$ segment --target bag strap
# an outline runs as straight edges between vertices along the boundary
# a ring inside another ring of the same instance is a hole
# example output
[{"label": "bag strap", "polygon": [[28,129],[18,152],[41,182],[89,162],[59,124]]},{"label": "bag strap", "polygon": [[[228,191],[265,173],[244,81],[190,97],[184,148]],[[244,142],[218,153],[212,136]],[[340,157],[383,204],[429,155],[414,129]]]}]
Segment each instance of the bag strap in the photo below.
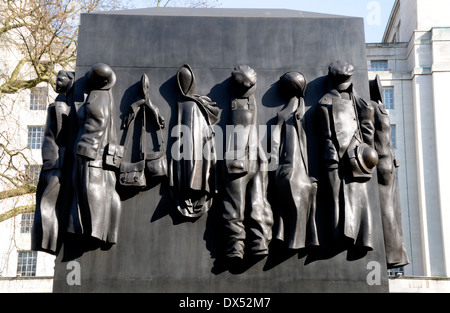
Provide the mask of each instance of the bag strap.
[{"label": "bag strap", "polygon": [[[159,147],[159,151],[147,152],[147,156],[149,154],[160,154],[165,152],[165,145],[163,133],[163,129],[158,123],[158,117],[154,111],[151,112],[155,115],[153,119],[154,123],[157,128],[156,135],[157,139],[157,143]],[[146,99],[148,100],[145,100],[145,107],[144,111],[149,110],[150,110],[150,107],[154,104],[152,104],[150,99]]]},{"label": "bag strap", "polygon": [[360,122],[357,105],[356,97],[352,91],[350,98],[353,104],[354,109],[355,113],[358,130],[357,130],[360,136],[360,139],[356,138],[356,132],[354,136],[360,143],[360,144],[364,142],[364,137],[360,126]]},{"label": "bag strap", "polygon": [[[130,140],[132,136],[130,130],[131,126],[139,115],[142,114],[142,124],[140,138],[141,139],[140,146],[140,156],[142,160],[145,160],[147,156],[151,156],[158,155],[165,153],[165,144],[162,129],[159,125],[155,125],[158,128],[156,132],[157,142],[158,147],[159,145],[159,150],[157,151],[148,152],[146,148],[147,136],[147,132],[146,128],[147,122],[147,115],[146,111],[150,109],[150,105],[149,100],[142,99],[130,105],[129,114],[124,118],[123,128],[127,130],[126,138],[124,143],[125,147],[129,147]],[[159,116],[155,116],[154,120],[156,124],[158,124],[157,120]]]},{"label": "bag strap", "polygon": [[[124,144],[126,149],[129,147],[130,141],[134,132],[134,127],[135,121],[138,117],[142,111],[142,122],[140,136],[140,159],[145,161],[146,153],[145,149],[146,145],[146,126],[145,101],[139,100],[131,105],[129,111],[128,116],[125,117],[124,121],[123,126],[126,131],[126,136]],[[129,130],[133,129],[133,131]]]}]

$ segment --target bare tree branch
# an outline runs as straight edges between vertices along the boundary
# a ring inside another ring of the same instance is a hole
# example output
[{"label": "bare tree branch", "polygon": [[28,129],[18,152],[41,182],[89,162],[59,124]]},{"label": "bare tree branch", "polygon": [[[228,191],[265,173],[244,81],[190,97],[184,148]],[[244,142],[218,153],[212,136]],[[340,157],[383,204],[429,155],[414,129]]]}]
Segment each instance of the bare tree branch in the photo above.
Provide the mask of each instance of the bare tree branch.
[{"label": "bare tree branch", "polygon": [[202,8],[200,7],[206,8],[210,7],[210,8],[219,6],[222,4],[217,0],[148,0],[147,2],[149,6],[160,7],[183,7],[198,8]]},{"label": "bare tree branch", "polygon": [[[9,52],[0,54],[0,65],[8,68],[0,73],[0,96],[2,100],[0,107],[0,146],[0,184],[5,191],[0,192],[0,200],[36,192],[36,182],[30,181],[26,168],[36,164],[31,158],[32,152],[18,140],[26,129],[21,123],[20,116],[24,109],[24,102],[20,92],[37,86],[42,83],[46,83],[55,88],[55,82],[58,69],[74,70],[78,37],[79,17],[81,13],[87,13],[97,10],[104,10],[125,9],[124,0],[0,0],[0,42],[4,45],[1,47]],[[26,211],[34,211],[34,206],[14,208],[0,216],[0,221],[13,217]]]},{"label": "bare tree branch", "polygon": [[27,206],[23,206],[17,207],[2,214],[0,214],[0,222],[2,222],[9,219],[14,217],[20,214],[35,212],[35,205],[29,205]]},{"label": "bare tree branch", "polygon": [[[72,70],[76,61],[79,20],[80,14],[89,12],[122,9],[132,6],[132,1],[128,0],[0,0],[0,42],[4,42],[13,55],[18,55],[17,59],[13,65],[8,54],[0,54],[0,65],[8,64],[10,71],[0,73],[0,96],[19,94],[23,90],[34,88],[42,83],[46,83],[55,88],[55,82],[58,69]],[[11,139],[6,132],[0,133],[0,166],[2,170],[0,176],[0,183],[9,186],[13,189],[0,193],[0,199],[34,192],[36,187],[29,184],[24,166],[33,165],[26,147],[11,147]],[[149,4],[157,7],[166,6],[193,7],[214,7],[219,5],[218,0],[148,0]],[[9,110],[1,105],[0,110],[0,123],[10,118]],[[14,209],[2,218],[11,217],[21,213],[21,209]],[[15,125],[18,130],[22,125]]]},{"label": "bare tree branch", "polygon": [[[0,12],[3,16],[0,20],[0,39],[8,41],[12,45],[11,49],[17,50],[24,57],[15,66],[15,70],[0,87],[0,94],[10,94],[34,87],[41,83],[53,83],[57,74],[56,67],[65,68],[75,65],[78,31],[79,15],[97,10],[110,10],[124,8],[121,0],[18,0],[14,1],[6,0],[0,0]],[[25,64],[31,65],[34,77],[29,78],[30,74]]]}]

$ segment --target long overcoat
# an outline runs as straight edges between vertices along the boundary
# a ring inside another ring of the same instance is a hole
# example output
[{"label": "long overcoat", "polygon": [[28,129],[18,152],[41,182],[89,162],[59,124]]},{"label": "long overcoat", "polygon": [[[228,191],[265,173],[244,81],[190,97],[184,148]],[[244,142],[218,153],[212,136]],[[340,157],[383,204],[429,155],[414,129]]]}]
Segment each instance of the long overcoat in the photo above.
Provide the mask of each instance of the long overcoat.
[{"label": "long overcoat", "polygon": [[44,251],[54,255],[57,252],[61,238],[60,234],[61,230],[60,226],[62,218],[62,194],[61,192],[66,176],[63,171],[67,140],[68,128],[68,118],[70,110],[70,106],[66,103],[66,97],[63,95],[59,95],[55,102],[49,105],[47,112],[47,117],[42,148],[42,153],[43,165],[41,170],[36,192],[36,207],[31,239],[32,250],[37,251]]},{"label": "long overcoat", "polygon": [[351,239],[355,245],[373,249],[373,204],[369,200],[369,189],[368,182],[359,182],[354,180],[351,174],[348,152],[355,148],[359,144],[364,142],[373,147],[374,127],[373,107],[355,93],[350,93],[350,99],[343,99],[340,92],[332,90],[319,101],[319,115],[321,122],[321,134],[323,141],[324,162],[328,172],[328,179],[330,184],[331,200],[330,206],[333,231],[335,237],[345,237]]},{"label": "long overcoat", "polygon": [[180,68],[177,74],[177,82],[179,91],[177,119],[177,130],[175,134],[178,138],[171,150],[172,154],[171,164],[169,168],[169,177],[172,196],[176,203],[177,209],[185,217],[199,217],[205,214],[210,208],[217,190],[216,164],[217,160],[213,127],[219,120],[221,111],[210,98],[195,94],[195,78],[192,68],[187,64]]},{"label": "long overcoat", "polygon": [[398,164],[396,161],[393,147],[391,139],[391,126],[389,114],[381,102],[371,101],[374,107],[375,117],[375,137],[374,144],[379,156],[379,162],[377,168],[378,183],[385,247],[387,264],[388,268],[402,267],[410,263],[409,262],[404,243],[401,222],[401,211],[400,198],[397,180],[397,170]]},{"label": "long overcoat", "polygon": [[278,157],[279,163],[275,175],[275,179],[277,187],[277,197],[280,203],[279,208],[279,216],[277,225],[276,238],[285,242],[288,248],[293,249],[300,249],[311,245],[315,246],[319,244],[318,239],[317,229],[315,221],[316,203],[317,185],[315,180],[309,176],[308,163],[307,138],[305,130],[304,99],[295,97],[297,104],[297,108],[289,106],[277,114],[278,118],[277,127],[273,133],[274,151]]},{"label": "long overcoat", "polygon": [[113,97],[110,89],[105,87],[90,92],[83,106],[84,112],[84,121],[76,147],[76,155],[75,160],[76,172],[74,190],[75,194],[69,224],[69,232],[90,236],[108,244],[113,244],[117,243],[119,224],[121,212],[121,201],[116,189],[116,172],[104,163],[104,156],[105,150],[115,133],[112,123],[113,105]]}]

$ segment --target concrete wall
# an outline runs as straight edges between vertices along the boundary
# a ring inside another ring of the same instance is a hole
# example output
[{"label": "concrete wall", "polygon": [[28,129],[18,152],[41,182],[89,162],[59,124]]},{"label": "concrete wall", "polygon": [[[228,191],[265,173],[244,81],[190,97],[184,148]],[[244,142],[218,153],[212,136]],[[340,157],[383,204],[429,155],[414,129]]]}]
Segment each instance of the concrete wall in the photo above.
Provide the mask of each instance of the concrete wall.
[{"label": "concrete wall", "polygon": [[[449,153],[446,135],[449,131],[447,118],[449,114],[446,91],[449,79],[450,65],[450,51],[448,11],[450,7],[450,2],[443,0],[432,1],[416,0],[399,0],[394,7],[384,40],[389,43],[393,38],[394,34],[398,33],[397,39],[408,44],[404,55],[398,54],[389,63],[396,62],[407,67],[390,67],[390,72],[382,74],[386,84],[394,84],[394,77],[401,77],[403,109],[400,115],[410,122],[404,124],[405,131],[404,146],[414,147],[414,151],[409,150],[405,155],[408,164],[414,164],[414,168],[408,167],[407,176],[407,184],[400,178],[401,193],[418,194],[415,200],[408,196],[409,220],[406,231],[410,235],[411,251],[422,250],[422,255],[412,252],[412,263],[409,267],[412,275],[447,276],[449,272],[450,235],[447,230],[450,221],[447,207],[449,200],[446,192],[449,188],[446,177],[450,174],[450,169],[446,160]],[[391,59],[393,46],[378,47],[368,46],[368,59]],[[397,125],[400,117],[391,111],[391,118]],[[404,47],[403,42],[396,46],[395,53]],[[407,118],[413,112],[413,119]],[[400,169],[399,176],[403,176]]]},{"label": "concrete wall", "polygon": [[419,211],[418,184],[416,145],[414,105],[411,74],[407,67],[408,44],[404,43],[392,44],[382,43],[378,44],[366,44],[367,50],[368,66],[371,60],[387,60],[388,62],[390,71],[375,72],[369,72],[369,79],[373,79],[379,74],[383,87],[394,87],[394,108],[389,111],[391,124],[396,125],[397,132],[396,136],[397,146],[395,150],[396,157],[400,163],[398,170],[398,180],[400,192],[402,211],[402,220],[404,240],[410,260],[410,264],[404,268],[406,275],[424,275],[423,268],[423,250],[421,224]]},{"label": "concrete wall", "polygon": [[409,42],[412,34],[417,28],[418,21],[417,2],[419,0],[397,0],[394,5],[385,33],[383,40],[383,42]]},{"label": "concrete wall", "polygon": [[442,278],[416,277],[401,277],[389,279],[389,288],[391,293],[450,293],[450,279]]},{"label": "concrete wall", "polygon": [[417,2],[421,0],[400,0],[400,13],[396,22],[396,26],[400,24],[398,35],[398,42],[409,42],[413,33],[417,29],[418,21],[418,13]]},{"label": "concrete wall", "polygon": [[25,277],[27,278],[0,278],[0,293],[51,293],[53,290],[53,277],[47,277],[31,278]]},{"label": "concrete wall", "polygon": [[450,234],[448,225],[450,225],[450,194],[446,191],[450,190],[450,185],[448,179],[450,172],[450,165],[448,161],[448,157],[450,153],[449,145],[447,143],[450,130],[450,126],[447,119],[450,115],[450,108],[448,102],[448,94],[447,90],[450,82],[450,28],[446,28],[433,28],[431,32],[431,46],[433,65],[432,63],[433,87],[434,113],[435,127],[438,179],[438,183],[440,194],[440,215],[442,227],[442,235],[444,242],[443,248],[445,260],[445,266],[447,277],[450,273]]},{"label": "concrete wall", "polygon": [[[425,0],[410,1],[413,2],[417,2],[417,25],[416,29],[419,30],[429,31],[432,27],[450,27],[450,21],[448,16],[448,12],[450,12],[450,2],[446,0],[433,0],[429,1]],[[407,2],[411,0],[407,0],[402,2]]]},{"label": "concrete wall", "polygon": [[[450,293],[450,280],[442,278],[414,277],[401,277],[397,278],[389,278],[389,293]],[[0,278],[0,293],[49,293],[53,292],[53,277],[41,277],[39,278]]]}]

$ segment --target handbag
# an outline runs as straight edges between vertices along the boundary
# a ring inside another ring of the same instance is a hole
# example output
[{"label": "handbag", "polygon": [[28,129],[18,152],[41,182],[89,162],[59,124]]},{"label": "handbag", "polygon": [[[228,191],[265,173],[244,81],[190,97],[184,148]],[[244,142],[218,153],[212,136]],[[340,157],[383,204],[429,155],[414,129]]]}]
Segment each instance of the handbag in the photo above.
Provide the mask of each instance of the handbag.
[{"label": "handbag", "polygon": [[[164,147],[164,139],[162,131],[163,127],[158,122],[158,113],[155,113],[155,107],[153,107],[148,94],[148,90],[144,87],[145,83],[148,79],[144,73],[141,80],[142,90],[142,94],[145,98],[133,103],[130,107],[129,114],[125,117],[123,126],[127,131],[125,142],[125,149],[129,146],[129,142],[133,132],[129,131],[131,123],[140,115],[142,116],[142,124],[140,136],[140,159],[135,162],[122,161],[120,165],[120,176],[119,180],[120,184],[125,186],[146,187],[148,178],[168,176],[168,170],[166,153]],[[146,111],[148,110],[155,114],[154,122],[157,129],[157,144],[159,147],[159,151],[149,152],[146,151],[146,145],[147,129],[146,131],[147,116]],[[118,148],[118,153],[123,155],[123,151]]]},{"label": "handbag", "polygon": [[145,162],[146,161],[142,160],[137,162],[132,163],[125,161],[121,163],[120,168],[120,175],[119,180],[121,185],[126,186],[142,187],[146,187],[145,166]]},{"label": "handbag", "polygon": [[119,168],[119,183],[124,186],[139,187],[144,188],[147,184],[145,173],[145,157],[146,135],[146,119],[145,110],[143,105],[144,101],[137,101],[131,105],[128,116],[125,117],[123,126],[126,130],[125,149],[130,148],[130,140],[133,136],[134,131],[130,131],[132,124],[134,130],[134,125],[133,121],[135,121],[142,110],[142,125],[140,129],[141,131],[139,135],[140,139],[140,150],[139,152],[140,158],[137,162],[122,161]]},{"label": "handbag", "polygon": [[148,153],[146,156],[146,161],[145,165],[150,177],[161,177],[166,176],[168,175],[168,171],[167,158],[165,152],[166,151],[161,151],[153,153]]},{"label": "handbag", "polygon": [[165,125],[160,125],[158,121],[158,113],[153,109],[149,108],[153,106],[150,100],[148,95],[146,95],[146,99],[144,107],[144,111],[148,110],[155,115],[153,119],[155,126],[157,129],[156,134],[157,140],[157,144],[159,148],[158,151],[146,152],[144,157],[145,161],[145,165],[147,172],[148,178],[155,177],[163,177],[168,176],[168,165],[165,147],[164,137],[162,131]]}]

